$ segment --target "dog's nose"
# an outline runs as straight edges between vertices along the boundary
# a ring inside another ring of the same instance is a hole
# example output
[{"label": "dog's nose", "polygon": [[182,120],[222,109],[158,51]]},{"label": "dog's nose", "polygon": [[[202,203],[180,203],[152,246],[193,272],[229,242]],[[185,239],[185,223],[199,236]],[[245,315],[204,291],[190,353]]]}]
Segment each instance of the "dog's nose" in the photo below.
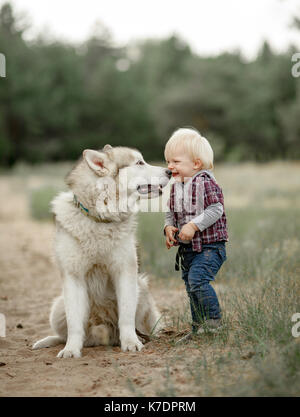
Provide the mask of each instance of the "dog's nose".
[{"label": "dog's nose", "polygon": [[166,173],[169,178],[171,178],[172,175],[172,171],[168,169],[166,169]]}]

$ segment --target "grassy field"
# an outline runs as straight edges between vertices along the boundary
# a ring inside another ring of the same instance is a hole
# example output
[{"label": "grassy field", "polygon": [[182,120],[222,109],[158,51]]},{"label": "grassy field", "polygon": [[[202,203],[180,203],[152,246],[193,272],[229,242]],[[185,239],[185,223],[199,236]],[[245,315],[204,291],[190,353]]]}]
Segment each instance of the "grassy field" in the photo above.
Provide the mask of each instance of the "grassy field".
[{"label": "grassy field", "polygon": [[[212,336],[206,335],[200,340],[193,340],[189,346],[201,349],[202,355],[186,358],[188,350],[178,351],[165,363],[165,383],[157,388],[156,395],[177,396],[179,392],[173,370],[182,360],[185,364],[183,383],[190,387],[190,395],[277,396],[300,396],[300,337],[292,337],[292,315],[300,311],[300,163],[273,162],[269,164],[257,165],[253,164],[221,165],[216,168],[215,174],[224,192],[230,239],[227,245],[227,260],[218,274],[215,285],[219,296],[226,326],[220,334]],[[165,246],[162,230],[164,213],[139,213],[138,235],[141,269],[151,275],[156,294],[163,288],[165,293],[174,286],[182,285],[182,295],[184,290],[179,273],[174,270],[175,249],[168,251]],[[62,178],[70,169],[69,163],[57,166],[50,165],[34,167],[19,166],[9,174],[10,178],[18,178],[18,187],[27,193],[31,216],[36,220],[49,221],[48,202],[57,191],[64,189]],[[173,349],[177,335],[188,329],[190,319],[188,306],[186,302],[184,309],[177,308],[176,303],[167,315],[170,337],[164,342]],[[128,385],[132,395],[145,395],[144,390],[129,379]]]}]

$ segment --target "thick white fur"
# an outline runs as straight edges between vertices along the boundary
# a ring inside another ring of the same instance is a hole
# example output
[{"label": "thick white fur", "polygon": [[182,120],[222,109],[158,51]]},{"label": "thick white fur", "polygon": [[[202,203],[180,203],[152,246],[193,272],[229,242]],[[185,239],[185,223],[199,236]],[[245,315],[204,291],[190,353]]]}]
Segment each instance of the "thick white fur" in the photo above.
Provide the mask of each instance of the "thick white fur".
[{"label": "thick white fur", "polygon": [[[82,160],[76,165],[67,178],[71,191],[61,193],[52,201],[52,210],[55,216],[56,227],[55,246],[55,256],[63,278],[63,294],[54,300],[50,315],[50,325],[56,335],[47,337],[35,343],[33,349],[54,346],[61,343],[66,343],[65,347],[58,354],[59,358],[80,357],[83,346],[111,345],[121,344],[122,351],[140,351],[143,346],[136,333],[136,329],[145,334],[150,334],[153,328],[160,329],[160,315],[148,290],[146,278],[138,274],[135,233],[136,229],[135,215],[131,211],[124,213],[110,212],[107,200],[110,194],[101,190],[101,181],[109,175],[117,183],[120,175],[125,173],[129,179],[144,177],[150,183],[153,176],[162,177],[161,185],[165,186],[169,179],[165,169],[148,165],[144,162],[141,154],[135,150],[121,147],[113,148],[107,145],[102,152],[92,151],[84,151]],[[91,217],[86,217],[73,201],[73,192],[77,195],[79,201],[89,209],[91,215],[101,217],[112,222],[95,222]],[[128,193],[138,201],[139,197],[135,184],[128,186]],[[143,164],[137,163],[142,160]],[[99,207],[103,208],[100,213]]]}]

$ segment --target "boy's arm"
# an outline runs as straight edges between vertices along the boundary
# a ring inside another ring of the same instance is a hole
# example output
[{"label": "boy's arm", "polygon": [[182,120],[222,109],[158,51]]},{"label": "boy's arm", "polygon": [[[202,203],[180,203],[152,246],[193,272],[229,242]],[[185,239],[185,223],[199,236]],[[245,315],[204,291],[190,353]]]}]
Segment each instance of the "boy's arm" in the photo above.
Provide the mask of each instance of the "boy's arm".
[{"label": "boy's arm", "polygon": [[[170,201],[171,199],[171,195],[167,202],[167,206],[168,210],[165,213],[165,221],[163,229],[164,233],[165,236],[166,232],[165,234],[165,228],[168,226],[175,226],[174,221],[174,214],[171,210],[171,205]],[[174,184],[171,189],[171,193],[172,193]]]},{"label": "boy's arm", "polygon": [[216,183],[209,178],[204,178],[204,206],[207,208],[200,215],[191,220],[191,221],[201,232],[213,224],[222,217],[224,210],[223,203],[222,205],[223,199],[222,191]]},{"label": "boy's arm", "polygon": [[223,206],[219,201],[218,203],[212,204],[207,207],[201,214],[190,221],[191,222],[202,232],[204,230],[209,227],[217,221],[223,214]]},{"label": "boy's arm", "polygon": [[165,217],[164,230],[164,235],[165,233],[165,228],[168,226],[175,226],[174,223],[174,216],[172,212],[170,211],[169,211],[165,213]]}]

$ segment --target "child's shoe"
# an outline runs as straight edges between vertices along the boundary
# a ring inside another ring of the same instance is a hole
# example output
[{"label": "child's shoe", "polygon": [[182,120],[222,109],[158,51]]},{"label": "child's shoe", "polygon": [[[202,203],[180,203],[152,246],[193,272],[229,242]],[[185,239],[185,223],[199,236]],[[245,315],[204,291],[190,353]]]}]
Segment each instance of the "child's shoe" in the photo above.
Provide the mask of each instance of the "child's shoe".
[{"label": "child's shoe", "polygon": [[216,333],[223,328],[222,321],[221,319],[208,319],[202,324],[201,324],[196,332],[191,332],[186,335],[178,340],[175,344],[175,345],[187,343],[195,337],[195,336],[200,335],[206,333]]},{"label": "child's shoe", "polygon": [[223,328],[222,321],[221,319],[208,319],[201,325],[199,327],[196,334],[211,333],[215,333],[222,329]]}]

